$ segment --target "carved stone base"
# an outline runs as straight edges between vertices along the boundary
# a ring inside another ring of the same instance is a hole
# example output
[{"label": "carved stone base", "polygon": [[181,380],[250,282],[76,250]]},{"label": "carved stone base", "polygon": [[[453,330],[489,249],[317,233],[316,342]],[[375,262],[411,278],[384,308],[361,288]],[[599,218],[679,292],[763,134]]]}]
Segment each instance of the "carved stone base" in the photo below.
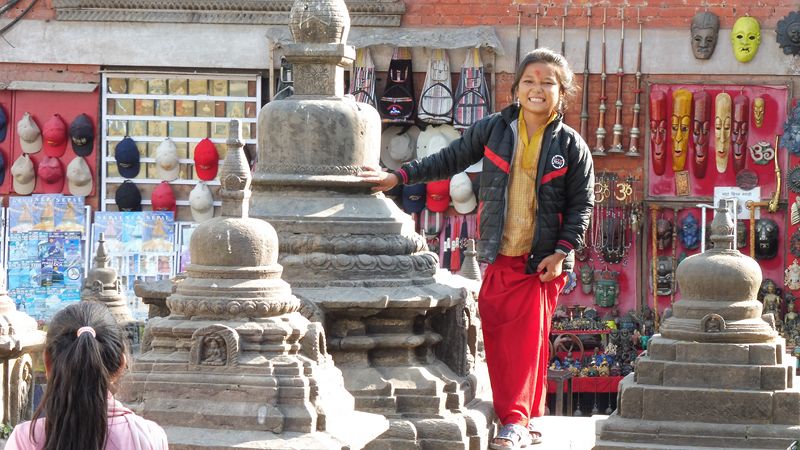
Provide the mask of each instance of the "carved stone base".
[{"label": "carved stone base", "polygon": [[[320,326],[295,313],[278,317],[244,320],[229,320],[224,323],[205,320],[186,320],[173,317],[152,319],[147,328],[151,349],[137,358],[129,375],[129,389],[120,395],[134,410],[165,427],[176,448],[229,448],[239,435],[236,448],[338,448],[317,446],[321,442],[340,442],[341,449],[353,444],[352,440],[369,441],[388,427],[386,420],[375,416],[354,418],[353,398],[344,388],[341,374],[325,350],[325,339]],[[296,438],[298,433],[312,433],[303,440],[309,447],[292,447],[286,442]],[[253,439],[276,444],[268,447],[248,447]],[[374,426],[368,430],[355,430],[365,419]],[[188,429],[203,430],[201,440]]]},{"label": "carved stone base", "polygon": [[784,342],[782,337],[771,342],[750,344],[693,342],[669,339],[656,334],[648,343],[648,354],[637,362],[636,371],[619,382],[618,409],[604,422],[600,422],[599,440],[594,450],[631,448],[642,449],[744,448],[751,449],[771,448],[784,449],[800,434],[800,393],[795,378],[795,358],[784,355]]}]

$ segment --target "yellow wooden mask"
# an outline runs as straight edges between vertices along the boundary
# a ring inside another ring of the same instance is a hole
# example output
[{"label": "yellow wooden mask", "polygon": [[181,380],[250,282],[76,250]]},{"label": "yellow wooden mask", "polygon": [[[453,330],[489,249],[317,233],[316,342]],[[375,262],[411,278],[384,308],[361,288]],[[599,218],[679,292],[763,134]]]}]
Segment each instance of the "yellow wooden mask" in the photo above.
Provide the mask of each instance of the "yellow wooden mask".
[{"label": "yellow wooden mask", "polygon": [[731,31],[731,40],[735,57],[740,62],[748,62],[753,59],[757,51],[761,41],[761,35],[760,24],[755,18],[746,16],[737,19]]},{"label": "yellow wooden mask", "polygon": [[715,139],[716,161],[717,169],[720,174],[726,172],[730,152],[731,142],[731,109],[732,101],[729,94],[722,92],[716,96],[715,103]]},{"label": "yellow wooden mask", "polygon": [[674,172],[684,170],[687,154],[691,122],[691,112],[692,96],[691,92],[685,89],[677,89],[673,94],[672,134],[673,147],[672,158]]}]

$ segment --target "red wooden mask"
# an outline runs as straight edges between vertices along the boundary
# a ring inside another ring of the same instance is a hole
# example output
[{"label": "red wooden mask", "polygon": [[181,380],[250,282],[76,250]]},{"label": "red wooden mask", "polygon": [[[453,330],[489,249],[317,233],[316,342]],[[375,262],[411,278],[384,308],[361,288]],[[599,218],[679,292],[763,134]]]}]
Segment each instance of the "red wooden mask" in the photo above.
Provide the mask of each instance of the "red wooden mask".
[{"label": "red wooden mask", "polygon": [[663,175],[665,169],[666,159],[666,140],[668,123],[667,122],[667,100],[666,95],[662,92],[652,92],[650,96],[650,142],[653,170],[656,175]]},{"label": "red wooden mask", "polygon": [[744,168],[747,157],[747,143],[749,119],[749,99],[743,94],[738,94],[733,101],[733,118],[731,131],[733,144],[733,150],[734,162],[733,160],[734,171],[737,173]]},{"label": "red wooden mask", "polygon": [[706,172],[708,160],[708,149],[710,130],[710,96],[706,91],[701,91],[694,94],[693,100],[694,110],[693,114],[692,131],[693,138],[692,142],[693,146],[692,170],[696,178],[700,179],[704,178]]}]

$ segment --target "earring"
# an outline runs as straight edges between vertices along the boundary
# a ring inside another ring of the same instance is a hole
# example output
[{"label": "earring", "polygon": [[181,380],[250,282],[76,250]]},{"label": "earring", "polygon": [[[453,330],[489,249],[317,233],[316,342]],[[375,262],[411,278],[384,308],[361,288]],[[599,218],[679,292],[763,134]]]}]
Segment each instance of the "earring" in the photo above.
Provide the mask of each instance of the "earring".
[{"label": "earring", "polygon": [[517,107],[520,107],[521,105],[520,101],[518,97],[516,97],[514,101],[514,105]]}]

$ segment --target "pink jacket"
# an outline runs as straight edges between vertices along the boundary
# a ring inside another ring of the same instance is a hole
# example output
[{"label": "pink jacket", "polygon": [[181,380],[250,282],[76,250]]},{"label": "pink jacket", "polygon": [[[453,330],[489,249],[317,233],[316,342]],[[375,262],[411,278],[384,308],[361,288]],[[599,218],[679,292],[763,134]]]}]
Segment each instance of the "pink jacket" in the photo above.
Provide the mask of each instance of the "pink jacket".
[{"label": "pink jacket", "polygon": [[[138,416],[111,397],[109,397],[108,422],[108,432],[105,450],[167,450],[168,446],[166,434],[160,426],[153,422]],[[31,420],[17,425],[9,437],[5,449],[9,450],[41,450],[44,445],[44,419],[38,419],[35,423],[34,433],[35,443],[31,439],[30,432]]]}]

